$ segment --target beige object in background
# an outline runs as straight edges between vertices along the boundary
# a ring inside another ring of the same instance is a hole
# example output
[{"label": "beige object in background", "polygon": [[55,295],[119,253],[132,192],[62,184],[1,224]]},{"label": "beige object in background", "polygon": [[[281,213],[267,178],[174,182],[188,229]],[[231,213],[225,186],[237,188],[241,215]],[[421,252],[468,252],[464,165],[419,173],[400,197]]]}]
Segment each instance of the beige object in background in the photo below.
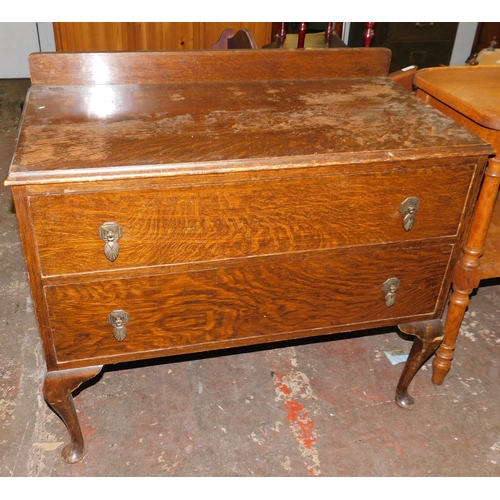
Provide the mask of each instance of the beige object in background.
[{"label": "beige object in background", "polygon": [[494,48],[497,44],[496,37],[490,42],[490,46],[485,49],[483,49],[477,54],[475,54],[466,62],[470,65],[491,65],[500,64],[500,49]]}]

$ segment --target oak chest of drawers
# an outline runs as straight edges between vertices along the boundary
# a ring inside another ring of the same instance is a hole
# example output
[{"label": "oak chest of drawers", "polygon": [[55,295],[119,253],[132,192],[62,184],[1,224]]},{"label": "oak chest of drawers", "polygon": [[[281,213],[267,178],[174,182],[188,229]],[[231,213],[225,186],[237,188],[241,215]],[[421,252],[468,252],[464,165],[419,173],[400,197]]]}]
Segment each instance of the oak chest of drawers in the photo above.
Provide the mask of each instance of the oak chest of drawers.
[{"label": "oak chest of drawers", "polygon": [[407,390],[412,377],[442,339],[441,315],[491,147],[387,79],[390,52],[384,49],[335,49],[309,51],[254,51],[74,54],[38,54],[30,57],[32,84],[24,109],[21,128],[7,183],[12,187],[47,366],[43,395],[67,425],[72,441],[63,451],[63,458],[72,463],[82,459],[85,447],[70,393],[98,373],[105,364],[398,324],[417,338],[399,383],[395,398],[401,407],[413,405]]}]

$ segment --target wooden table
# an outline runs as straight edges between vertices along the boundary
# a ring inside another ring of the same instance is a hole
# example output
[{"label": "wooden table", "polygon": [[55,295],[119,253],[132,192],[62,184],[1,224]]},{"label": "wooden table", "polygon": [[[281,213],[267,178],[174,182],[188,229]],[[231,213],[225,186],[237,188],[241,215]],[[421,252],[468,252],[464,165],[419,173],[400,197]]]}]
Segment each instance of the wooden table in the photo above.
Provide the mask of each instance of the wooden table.
[{"label": "wooden table", "polygon": [[387,77],[391,52],[386,49],[330,49],[310,51],[284,50],[130,53],[35,54],[30,59],[32,86],[27,97],[17,146],[6,183],[12,188],[47,367],[44,397],[66,424],[72,441],[63,449],[63,459],[74,464],[84,456],[84,442],[71,393],[107,364],[394,325],[416,338],[396,390],[396,403],[407,409],[414,403],[407,389],[415,373],[443,339],[441,317],[491,148],[482,140],[398,86]]},{"label": "wooden table", "polygon": [[436,353],[433,365],[434,370],[433,379],[434,383],[441,384],[451,367],[458,332],[473,289],[478,287],[481,279],[500,277],[500,200],[498,200],[498,190],[500,182],[500,161],[498,157],[500,150],[500,65],[480,66],[449,67],[424,69],[416,73],[415,82],[418,96],[453,119],[489,142],[497,152],[497,157],[490,159],[485,178],[477,204],[474,217],[453,282],[453,292],[450,302],[450,308],[445,325],[445,338]]}]

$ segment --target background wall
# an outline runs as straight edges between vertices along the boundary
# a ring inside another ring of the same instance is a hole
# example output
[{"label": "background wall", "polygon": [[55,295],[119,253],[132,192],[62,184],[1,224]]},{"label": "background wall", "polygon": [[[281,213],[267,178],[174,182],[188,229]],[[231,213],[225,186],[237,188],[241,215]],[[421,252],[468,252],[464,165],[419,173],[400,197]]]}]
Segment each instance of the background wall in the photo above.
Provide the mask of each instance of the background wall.
[{"label": "background wall", "polygon": [[450,62],[450,66],[464,65],[466,59],[470,56],[478,23],[476,22],[460,22],[458,28],[454,46]]},{"label": "background wall", "polygon": [[0,78],[4,79],[25,78],[29,78],[28,57],[30,53],[43,51],[55,51],[55,43],[52,23],[48,22],[42,23],[2,22],[0,25]]}]

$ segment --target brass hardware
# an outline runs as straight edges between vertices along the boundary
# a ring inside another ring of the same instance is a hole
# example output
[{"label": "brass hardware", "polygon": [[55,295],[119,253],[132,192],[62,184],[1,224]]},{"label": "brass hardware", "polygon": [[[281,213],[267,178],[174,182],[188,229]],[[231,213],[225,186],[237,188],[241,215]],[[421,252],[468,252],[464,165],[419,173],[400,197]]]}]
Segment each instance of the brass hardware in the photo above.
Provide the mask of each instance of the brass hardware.
[{"label": "brass hardware", "polygon": [[403,226],[406,231],[410,231],[415,223],[415,214],[419,207],[419,199],[416,197],[409,197],[401,204],[400,208],[400,212],[404,217],[403,222]]},{"label": "brass hardware", "polygon": [[434,24],[434,22],[417,22],[414,24],[418,27],[422,27],[433,26]]},{"label": "brass hardware", "polygon": [[119,251],[119,246],[117,241],[122,235],[122,230],[121,226],[113,222],[105,222],[99,229],[99,237],[106,243],[103,249],[105,255],[111,262],[115,261],[118,255]]},{"label": "brass hardware", "polygon": [[385,298],[385,302],[387,307],[391,307],[395,303],[396,299],[396,292],[400,285],[400,280],[397,278],[390,278],[384,283],[382,287],[382,291],[386,294]]},{"label": "brass hardware", "polygon": [[129,321],[129,315],[126,311],[122,310],[113,310],[108,316],[108,323],[114,327],[113,332],[115,338],[119,341],[123,341],[127,334],[127,330],[124,325]]}]

